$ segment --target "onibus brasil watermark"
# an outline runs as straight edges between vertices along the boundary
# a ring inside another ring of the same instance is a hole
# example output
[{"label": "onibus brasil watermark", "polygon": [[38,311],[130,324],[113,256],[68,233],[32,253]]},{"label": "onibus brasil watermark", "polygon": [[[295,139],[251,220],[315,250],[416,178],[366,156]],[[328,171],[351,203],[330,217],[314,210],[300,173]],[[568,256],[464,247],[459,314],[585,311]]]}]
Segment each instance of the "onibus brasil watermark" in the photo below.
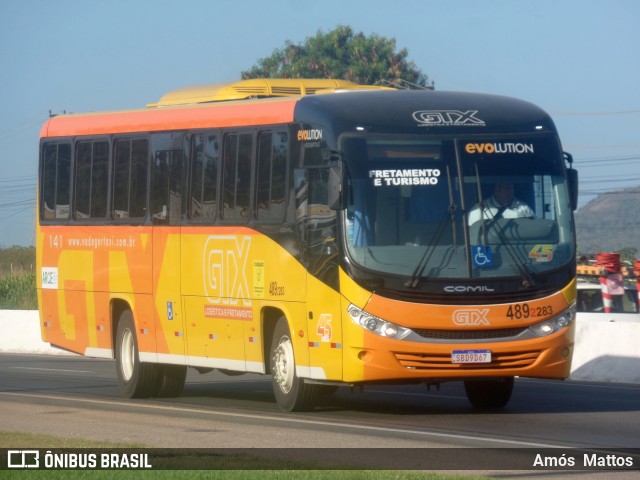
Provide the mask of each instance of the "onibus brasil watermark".
[{"label": "onibus brasil watermark", "polygon": [[131,452],[127,453],[102,452],[98,453],[89,451],[85,453],[76,451],[72,452],[53,452],[49,450],[42,452],[36,449],[7,450],[7,468],[12,469],[77,469],[81,470],[88,469],[153,469],[148,453]]}]

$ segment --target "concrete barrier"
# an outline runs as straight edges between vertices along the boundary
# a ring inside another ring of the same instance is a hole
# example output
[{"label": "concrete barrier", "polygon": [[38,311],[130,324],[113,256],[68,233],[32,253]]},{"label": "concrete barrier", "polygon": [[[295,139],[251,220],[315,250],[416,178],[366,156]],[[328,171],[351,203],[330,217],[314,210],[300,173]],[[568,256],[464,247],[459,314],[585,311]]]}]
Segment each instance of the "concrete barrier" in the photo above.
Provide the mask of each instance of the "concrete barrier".
[{"label": "concrete barrier", "polygon": [[[640,384],[640,322],[594,322],[582,319],[578,316],[576,328],[576,343],[570,380],[618,383]],[[52,347],[41,339],[38,312],[32,311],[0,310],[0,352],[44,354],[71,354]]]},{"label": "concrete barrier", "polygon": [[22,310],[0,310],[0,352],[23,353],[57,355],[63,354],[72,355],[71,353],[52,347],[49,343],[42,341],[41,336],[38,311]]},{"label": "concrete barrier", "polygon": [[601,322],[581,321],[579,313],[576,328],[576,345],[572,365],[571,380],[578,380],[602,382],[640,384],[640,322],[629,321]]}]

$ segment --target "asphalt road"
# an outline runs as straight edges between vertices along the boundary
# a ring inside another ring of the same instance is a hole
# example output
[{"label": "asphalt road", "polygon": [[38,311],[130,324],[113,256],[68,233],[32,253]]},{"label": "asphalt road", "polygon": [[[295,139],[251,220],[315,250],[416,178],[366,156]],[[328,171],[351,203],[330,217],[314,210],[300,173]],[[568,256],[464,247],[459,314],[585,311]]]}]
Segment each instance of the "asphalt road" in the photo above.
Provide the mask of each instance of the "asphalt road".
[{"label": "asphalt road", "polygon": [[363,391],[340,388],[335,394],[323,397],[315,411],[301,414],[282,413],[276,406],[269,377],[250,375],[229,377],[217,372],[201,375],[190,368],[183,396],[173,399],[128,400],[121,397],[118,388],[114,362],[80,357],[0,354],[0,430],[31,432],[141,444],[154,447],[209,448],[299,448],[320,449],[349,447],[410,449],[414,448],[461,447],[516,449],[545,452],[549,448],[581,448],[590,450],[640,448],[640,386],[630,386],[517,379],[510,405],[498,412],[477,411],[468,403],[461,384],[449,383],[430,391],[423,385],[366,387]]}]

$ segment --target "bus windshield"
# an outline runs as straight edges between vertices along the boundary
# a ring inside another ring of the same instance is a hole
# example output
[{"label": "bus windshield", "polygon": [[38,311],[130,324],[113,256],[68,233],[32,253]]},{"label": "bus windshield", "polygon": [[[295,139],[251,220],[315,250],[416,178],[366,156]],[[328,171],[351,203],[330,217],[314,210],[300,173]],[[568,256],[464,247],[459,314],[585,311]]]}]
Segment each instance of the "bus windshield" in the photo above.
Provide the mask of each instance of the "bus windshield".
[{"label": "bus windshield", "polygon": [[342,155],[346,164],[348,207],[342,218],[349,259],[365,269],[379,273],[406,276],[414,282],[421,278],[476,278],[522,276],[527,277],[549,271],[567,263],[574,257],[570,199],[566,186],[564,160],[557,140],[550,136],[437,139],[369,135],[365,137],[345,137],[342,142]]}]

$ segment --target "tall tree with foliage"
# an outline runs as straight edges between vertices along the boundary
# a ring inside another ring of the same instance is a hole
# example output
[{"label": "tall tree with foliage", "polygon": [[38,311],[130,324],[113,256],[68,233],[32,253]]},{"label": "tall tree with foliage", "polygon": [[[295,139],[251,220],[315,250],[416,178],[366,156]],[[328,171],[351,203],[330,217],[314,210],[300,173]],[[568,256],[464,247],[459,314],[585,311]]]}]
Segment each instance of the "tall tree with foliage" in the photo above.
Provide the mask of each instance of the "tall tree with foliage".
[{"label": "tall tree with foliage", "polygon": [[408,52],[405,48],[396,53],[396,41],[375,35],[365,36],[362,32],[355,34],[350,26],[340,26],[326,34],[320,31],[313,37],[308,37],[303,44],[297,44],[287,41],[284,47],[277,49],[268,57],[259,60],[257,64],[241,74],[242,79],[261,78],[332,78],[352,81],[360,84],[377,85],[402,80],[421,86],[427,86],[427,76],[417,68],[413,62],[407,60]]}]

